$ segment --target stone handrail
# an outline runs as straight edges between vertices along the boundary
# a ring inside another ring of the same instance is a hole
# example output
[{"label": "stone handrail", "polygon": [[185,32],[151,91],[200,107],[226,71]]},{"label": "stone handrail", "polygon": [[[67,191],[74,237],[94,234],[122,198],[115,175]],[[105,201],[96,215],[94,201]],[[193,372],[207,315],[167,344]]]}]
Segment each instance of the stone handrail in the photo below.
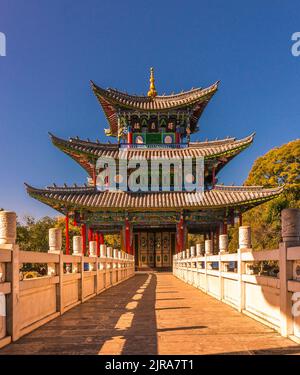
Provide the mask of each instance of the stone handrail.
[{"label": "stone handrail", "polygon": [[[252,252],[251,241],[251,232],[250,227],[239,227],[239,248],[236,253],[228,253],[225,245],[218,254],[212,254],[212,245],[206,239],[204,247],[199,244],[174,255],[173,260],[173,272],[175,276],[208,294],[261,322],[277,330],[282,336],[289,337],[300,344],[300,210],[288,209],[282,211],[282,234],[283,242],[279,244],[279,249]],[[253,264],[263,261],[277,261],[279,269],[278,277],[253,274]],[[232,267],[229,267],[230,262]]]},{"label": "stone handrail", "polygon": [[[15,225],[14,217],[9,213],[8,217],[4,210],[0,214],[0,223],[6,220],[6,224],[0,227],[0,348],[16,340],[40,326],[111,287],[126,280],[134,275],[134,257],[122,251],[113,250],[103,245],[100,257],[90,251],[90,256],[85,256],[75,251],[72,255],[64,255],[61,250],[61,232],[54,230],[50,230],[49,249],[48,253],[26,251],[21,251],[15,243],[15,232],[9,227]],[[25,263],[38,263],[47,265],[47,275],[28,279],[23,279],[20,269]],[[10,221],[7,225],[7,216]]]}]

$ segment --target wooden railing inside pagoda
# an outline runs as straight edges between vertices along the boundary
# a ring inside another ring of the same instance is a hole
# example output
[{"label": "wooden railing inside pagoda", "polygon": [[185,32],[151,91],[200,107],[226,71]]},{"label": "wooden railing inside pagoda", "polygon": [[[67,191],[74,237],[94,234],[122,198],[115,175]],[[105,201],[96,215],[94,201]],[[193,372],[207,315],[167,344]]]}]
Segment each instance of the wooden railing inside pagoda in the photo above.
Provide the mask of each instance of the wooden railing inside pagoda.
[{"label": "wooden railing inside pagoda", "polygon": [[[0,221],[0,224],[11,230],[12,238],[1,238],[1,227],[0,231],[0,272],[0,348],[16,340],[40,326],[111,287],[126,280],[134,275],[134,257],[121,251],[114,250],[102,245],[101,256],[66,255],[61,252],[55,253],[48,253],[25,251],[20,251],[18,245],[2,242],[14,242],[15,230],[11,228],[12,223]],[[24,279],[20,271],[21,265],[30,264],[42,264],[46,266],[47,274],[43,276]]]},{"label": "wooden railing inside pagoda", "polygon": [[156,144],[130,143],[120,143],[120,148],[122,149],[126,149],[130,148],[135,149],[141,149],[152,148],[150,149],[156,148],[160,149],[161,148],[175,149],[182,148],[186,148],[190,145],[187,143],[160,143]]},{"label": "wooden railing inside pagoda", "polygon": [[[242,312],[280,332],[282,336],[289,337],[300,344],[300,215],[300,211],[295,215],[295,210],[287,223],[283,223],[283,241],[276,250],[252,251],[250,238],[250,227],[241,227],[239,248],[236,253],[227,253],[223,251],[215,255],[211,254],[209,242],[204,250],[199,244],[175,255],[173,261],[173,272],[176,277]],[[268,271],[263,271],[263,266],[267,264],[271,264],[280,271],[268,275]],[[247,240],[245,243],[245,230],[247,234]]]}]

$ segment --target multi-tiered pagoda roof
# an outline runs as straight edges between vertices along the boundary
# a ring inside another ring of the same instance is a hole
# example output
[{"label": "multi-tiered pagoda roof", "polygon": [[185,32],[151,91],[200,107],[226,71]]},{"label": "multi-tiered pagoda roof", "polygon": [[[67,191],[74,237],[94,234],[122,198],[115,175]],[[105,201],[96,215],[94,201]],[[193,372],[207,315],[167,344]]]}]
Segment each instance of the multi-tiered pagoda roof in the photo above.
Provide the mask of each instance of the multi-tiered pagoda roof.
[{"label": "multi-tiered pagoda roof", "polygon": [[194,132],[197,130],[197,124],[200,117],[206,106],[212,97],[216,92],[218,88],[219,81],[206,88],[198,88],[176,94],[168,95],[142,96],[130,95],[114,89],[104,89],[91,82],[92,88],[104,111],[110,127],[109,131],[109,135],[113,136],[117,136],[118,128],[117,114],[124,109],[130,110],[136,112],[159,112],[180,111],[178,110],[189,108],[190,112],[190,123],[191,131]]},{"label": "multi-tiered pagoda roof", "polygon": [[[117,158],[121,150],[126,150],[128,159],[142,157],[149,159],[153,157],[166,158],[203,157],[205,166],[205,177],[210,182],[204,193],[183,191],[157,191],[141,192],[119,191],[98,191],[95,185],[95,178],[89,186],[59,187],[55,186],[39,189],[26,185],[28,193],[33,197],[61,212],[71,212],[144,211],[149,211],[220,210],[226,215],[227,210],[236,209],[240,212],[278,196],[281,192],[282,188],[265,189],[261,187],[229,186],[218,185],[216,176],[226,163],[253,143],[254,133],[242,139],[228,138],[220,140],[192,142],[189,139],[189,134],[196,132],[198,121],[205,107],[218,89],[218,82],[206,88],[193,89],[189,91],[170,95],[157,95],[154,83],[153,72],[151,72],[151,84],[148,96],[129,95],[114,89],[104,89],[92,82],[92,88],[103,109],[109,125],[106,135],[118,137],[118,143],[102,143],[98,141],[82,140],[77,137],[66,140],[50,134],[51,139],[54,145],[81,165],[91,177],[95,177],[96,162],[100,158],[108,157]],[[147,121],[155,120],[154,126],[161,126],[156,135],[167,131],[166,120],[171,119],[170,128],[175,138],[174,122],[179,135],[177,141],[165,143],[145,143],[126,142],[126,136],[137,123],[139,136],[143,137],[143,122],[148,126]]]}]

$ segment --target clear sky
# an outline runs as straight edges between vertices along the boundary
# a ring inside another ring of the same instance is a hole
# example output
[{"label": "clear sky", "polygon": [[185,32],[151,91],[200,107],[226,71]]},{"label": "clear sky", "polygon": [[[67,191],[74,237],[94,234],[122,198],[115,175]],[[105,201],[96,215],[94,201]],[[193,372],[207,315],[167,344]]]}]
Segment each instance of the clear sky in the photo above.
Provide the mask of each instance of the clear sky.
[{"label": "clear sky", "polygon": [[291,35],[300,29],[300,1],[268,0],[253,1],[213,0],[178,1],[96,0],[0,0],[0,31],[6,34],[7,56],[0,59],[0,207],[14,210],[20,215],[31,214],[37,217],[56,214],[54,210],[27,196],[23,183],[27,182],[40,188],[53,183],[84,183],[87,175],[81,167],[52,145],[47,134],[48,130],[63,138],[77,135],[82,138],[106,140],[103,129],[108,126],[99,105],[90,88],[89,79],[104,87],[112,87],[132,93],[147,93],[150,66],[155,66],[156,86],[159,93],[169,93],[209,85],[217,80],[221,80],[220,88],[206,109],[200,120],[200,131],[193,139],[201,139],[232,136],[240,138],[256,131],[254,144],[233,160],[219,176],[219,182],[242,184],[256,158],[274,147],[300,137],[300,57],[291,55]]}]

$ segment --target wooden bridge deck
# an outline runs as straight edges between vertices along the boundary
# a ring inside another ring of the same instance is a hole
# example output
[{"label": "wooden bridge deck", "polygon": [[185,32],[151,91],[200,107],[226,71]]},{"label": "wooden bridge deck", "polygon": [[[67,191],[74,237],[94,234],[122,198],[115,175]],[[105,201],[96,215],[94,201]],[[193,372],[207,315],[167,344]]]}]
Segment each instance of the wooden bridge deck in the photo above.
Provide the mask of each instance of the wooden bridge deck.
[{"label": "wooden bridge deck", "polygon": [[136,276],[106,291],[94,298],[78,306],[12,344],[0,350],[0,354],[300,354],[300,346],[290,340],[283,338],[271,329],[239,313],[230,307],[203,293],[199,290],[182,282],[169,273],[143,273]]}]

